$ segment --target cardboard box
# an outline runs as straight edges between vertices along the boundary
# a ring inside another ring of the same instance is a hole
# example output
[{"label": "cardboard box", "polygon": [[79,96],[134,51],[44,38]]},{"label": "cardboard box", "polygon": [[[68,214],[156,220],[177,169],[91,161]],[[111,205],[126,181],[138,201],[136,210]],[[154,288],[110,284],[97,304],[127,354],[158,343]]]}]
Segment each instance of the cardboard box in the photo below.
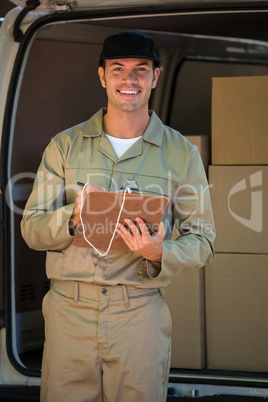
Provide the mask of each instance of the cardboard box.
[{"label": "cardboard box", "polygon": [[202,159],[203,163],[206,173],[208,173],[208,166],[210,165],[211,161],[211,136],[209,135],[188,135],[184,137],[189,141],[189,142],[197,146]]},{"label": "cardboard box", "polygon": [[215,248],[217,252],[264,253],[268,253],[268,216],[267,212],[268,198],[268,166],[209,166],[209,184],[216,229],[216,233]]},{"label": "cardboard box", "polygon": [[204,310],[204,268],[184,272],[172,278],[172,282],[165,290],[166,296],[166,300],[170,310],[173,324],[172,329],[172,349],[171,368],[201,369],[205,367],[205,333]]},{"label": "cardboard box", "polygon": [[212,164],[221,165],[268,164],[268,115],[267,111],[268,99],[268,76],[258,76],[254,77],[234,77],[212,78]]},{"label": "cardboard box", "polygon": [[205,269],[206,308],[207,368],[213,369],[252,371],[266,372],[268,368],[268,255],[232,254],[216,254],[214,260]]}]

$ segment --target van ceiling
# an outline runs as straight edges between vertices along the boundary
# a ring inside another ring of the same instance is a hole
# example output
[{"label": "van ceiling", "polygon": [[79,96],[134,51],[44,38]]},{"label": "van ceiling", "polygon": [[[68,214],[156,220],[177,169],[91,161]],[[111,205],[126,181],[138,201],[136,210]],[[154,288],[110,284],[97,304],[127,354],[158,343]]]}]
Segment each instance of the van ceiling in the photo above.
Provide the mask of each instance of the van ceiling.
[{"label": "van ceiling", "polygon": [[[149,18],[146,16],[146,29],[151,30],[156,30],[168,32],[201,35],[220,36],[268,41],[268,9],[260,11],[238,11],[222,12],[212,11],[193,13],[192,12],[182,13],[154,15]],[[136,17],[132,16],[128,18],[115,19],[111,22],[114,27],[132,29],[144,29],[145,22],[143,17]],[[97,21],[97,25],[107,25],[106,22]]]}]

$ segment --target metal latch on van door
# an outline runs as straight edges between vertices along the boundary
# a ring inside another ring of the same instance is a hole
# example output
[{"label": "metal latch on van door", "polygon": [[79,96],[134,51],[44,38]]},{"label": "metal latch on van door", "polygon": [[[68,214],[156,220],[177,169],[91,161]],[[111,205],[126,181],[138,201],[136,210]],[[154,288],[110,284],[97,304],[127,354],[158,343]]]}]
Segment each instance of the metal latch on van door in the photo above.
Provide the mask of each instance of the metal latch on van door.
[{"label": "metal latch on van door", "polygon": [[66,1],[57,1],[56,3],[55,10],[59,12],[68,11],[70,7],[69,4],[68,5]]}]

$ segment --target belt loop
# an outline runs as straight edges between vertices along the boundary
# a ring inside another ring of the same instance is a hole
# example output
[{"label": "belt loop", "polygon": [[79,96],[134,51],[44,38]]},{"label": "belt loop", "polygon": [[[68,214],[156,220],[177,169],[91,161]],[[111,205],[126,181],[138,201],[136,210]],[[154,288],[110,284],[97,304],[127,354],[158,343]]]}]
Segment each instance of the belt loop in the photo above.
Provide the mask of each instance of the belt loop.
[{"label": "belt loop", "polygon": [[77,304],[79,297],[79,284],[78,282],[74,282],[74,302],[76,302]]},{"label": "belt loop", "polygon": [[127,289],[127,287],[123,285],[122,287],[124,300],[125,302],[125,306],[127,310],[129,307],[129,299]]}]

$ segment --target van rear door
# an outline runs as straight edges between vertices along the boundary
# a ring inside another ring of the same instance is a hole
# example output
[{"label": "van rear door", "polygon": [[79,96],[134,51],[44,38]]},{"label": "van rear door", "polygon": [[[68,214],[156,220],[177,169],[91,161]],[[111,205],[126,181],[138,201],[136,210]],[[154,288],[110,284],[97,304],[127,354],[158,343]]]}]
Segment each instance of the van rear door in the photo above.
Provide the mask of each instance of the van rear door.
[{"label": "van rear door", "polygon": [[[41,308],[43,296],[50,286],[45,274],[45,253],[28,249],[20,234],[20,219],[44,149],[52,136],[64,129],[85,120],[106,103],[106,93],[99,85],[96,63],[104,38],[109,34],[126,29],[136,29],[154,36],[158,45],[159,55],[163,59],[159,84],[151,99],[151,106],[166,124],[173,126],[187,136],[207,137],[209,144],[211,131],[211,77],[242,75],[267,75],[268,58],[266,33],[268,10],[267,2],[258,2],[258,7],[240,1],[235,4],[221,3],[221,7],[215,2],[191,2],[177,1],[158,4],[154,1],[113,2],[68,2],[53,3],[48,1],[39,3],[17,2],[21,8],[16,8],[7,15],[0,32],[0,88],[1,160],[1,186],[3,197],[1,222],[2,271],[1,285],[5,290],[5,300],[1,306],[6,318],[1,329],[2,343],[1,361],[0,384],[39,385],[44,332]],[[205,269],[192,277],[176,278],[166,294],[173,312],[174,330],[173,362],[170,377],[170,393],[185,397],[202,396],[218,394],[249,396],[253,391],[255,395],[267,397],[267,373],[246,372],[235,370],[210,370],[206,364]],[[178,304],[178,288],[182,299]],[[233,38],[235,32],[241,36]]]}]

